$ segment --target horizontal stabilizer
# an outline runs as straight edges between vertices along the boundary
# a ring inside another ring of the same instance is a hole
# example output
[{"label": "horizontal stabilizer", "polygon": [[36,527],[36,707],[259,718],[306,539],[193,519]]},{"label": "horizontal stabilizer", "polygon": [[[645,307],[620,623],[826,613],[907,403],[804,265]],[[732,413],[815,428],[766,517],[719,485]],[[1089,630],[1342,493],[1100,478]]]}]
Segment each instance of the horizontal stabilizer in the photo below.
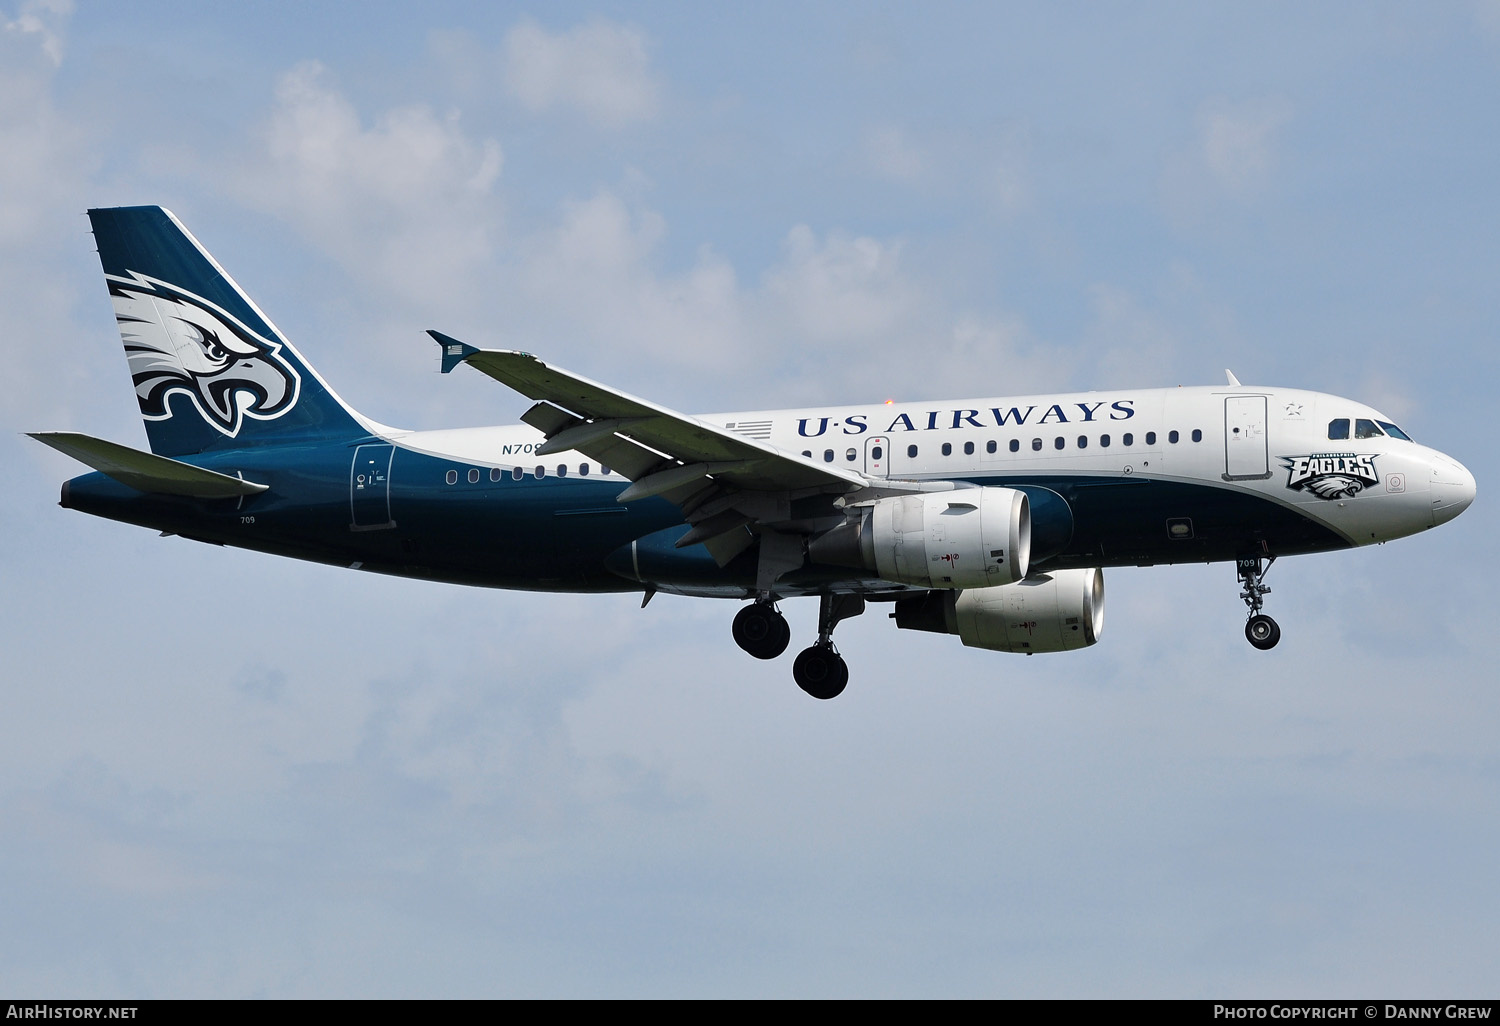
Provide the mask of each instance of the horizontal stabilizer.
[{"label": "horizontal stabilizer", "polygon": [[241,479],[76,432],[35,432],[30,436],[78,460],[121,483],[144,492],[208,499],[220,499],[255,494],[266,491],[268,486]]}]

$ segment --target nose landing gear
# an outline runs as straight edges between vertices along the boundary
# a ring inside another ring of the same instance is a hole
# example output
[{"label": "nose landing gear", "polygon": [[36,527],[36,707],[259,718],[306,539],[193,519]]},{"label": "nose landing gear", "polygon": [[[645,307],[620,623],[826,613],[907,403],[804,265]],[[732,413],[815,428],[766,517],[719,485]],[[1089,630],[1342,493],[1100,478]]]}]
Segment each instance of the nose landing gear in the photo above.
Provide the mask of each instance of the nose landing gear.
[{"label": "nose landing gear", "polygon": [[1279,642],[1281,635],[1280,627],[1273,618],[1260,612],[1264,602],[1264,597],[1272,590],[1262,582],[1277,557],[1271,555],[1264,557],[1258,556],[1242,557],[1236,561],[1238,579],[1244,585],[1240,596],[1250,610],[1245,630],[1246,637],[1252,646],[1260,650],[1269,650]]}]

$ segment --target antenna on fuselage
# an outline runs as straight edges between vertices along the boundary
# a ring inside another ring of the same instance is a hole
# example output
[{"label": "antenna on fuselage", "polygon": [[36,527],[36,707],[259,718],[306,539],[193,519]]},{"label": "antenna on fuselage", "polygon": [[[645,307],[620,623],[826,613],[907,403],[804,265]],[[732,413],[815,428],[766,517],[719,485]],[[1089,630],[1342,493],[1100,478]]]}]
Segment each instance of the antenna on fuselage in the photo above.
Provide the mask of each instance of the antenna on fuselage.
[{"label": "antenna on fuselage", "polygon": [[1225,369],[1226,376],[1228,385],[1232,387],[1242,387],[1241,383],[1229,369]]}]

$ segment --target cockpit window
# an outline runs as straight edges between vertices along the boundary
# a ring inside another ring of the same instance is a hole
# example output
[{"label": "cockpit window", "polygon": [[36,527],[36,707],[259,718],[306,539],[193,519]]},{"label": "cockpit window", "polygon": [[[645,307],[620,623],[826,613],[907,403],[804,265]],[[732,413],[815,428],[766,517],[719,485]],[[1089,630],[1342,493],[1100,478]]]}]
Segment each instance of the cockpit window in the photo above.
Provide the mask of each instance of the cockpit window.
[{"label": "cockpit window", "polygon": [[1350,422],[1348,418],[1333,419],[1329,424],[1327,437],[1331,440],[1340,440],[1349,438]]},{"label": "cockpit window", "polygon": [[1355,423],[1355,435],[1356,439],[1368,439],[1382,436],[1383,433],[1373,420],[1358,418]]},{"label": "cockpit window", "polygon": [[1410,437],[1396,425],[1383,421],[1376,422],[1384,429],[1388,435],[1402,440],[1413,441]]}]

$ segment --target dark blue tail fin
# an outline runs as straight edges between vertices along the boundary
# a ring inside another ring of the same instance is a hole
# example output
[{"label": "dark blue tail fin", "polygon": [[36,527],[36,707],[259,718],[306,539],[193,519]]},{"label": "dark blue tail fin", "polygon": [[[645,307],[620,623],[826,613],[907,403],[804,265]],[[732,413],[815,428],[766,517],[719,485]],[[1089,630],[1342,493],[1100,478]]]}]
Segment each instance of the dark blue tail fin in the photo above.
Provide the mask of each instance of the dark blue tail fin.
[{"label": "dark blue tail fin", "polygon": [[210,450],[295,441],[351,439],[370,433],[355,413],[338,398],[234,282],[171,213],[157,206],[93,209],[88,211],[152,451],[171,458]]}]

